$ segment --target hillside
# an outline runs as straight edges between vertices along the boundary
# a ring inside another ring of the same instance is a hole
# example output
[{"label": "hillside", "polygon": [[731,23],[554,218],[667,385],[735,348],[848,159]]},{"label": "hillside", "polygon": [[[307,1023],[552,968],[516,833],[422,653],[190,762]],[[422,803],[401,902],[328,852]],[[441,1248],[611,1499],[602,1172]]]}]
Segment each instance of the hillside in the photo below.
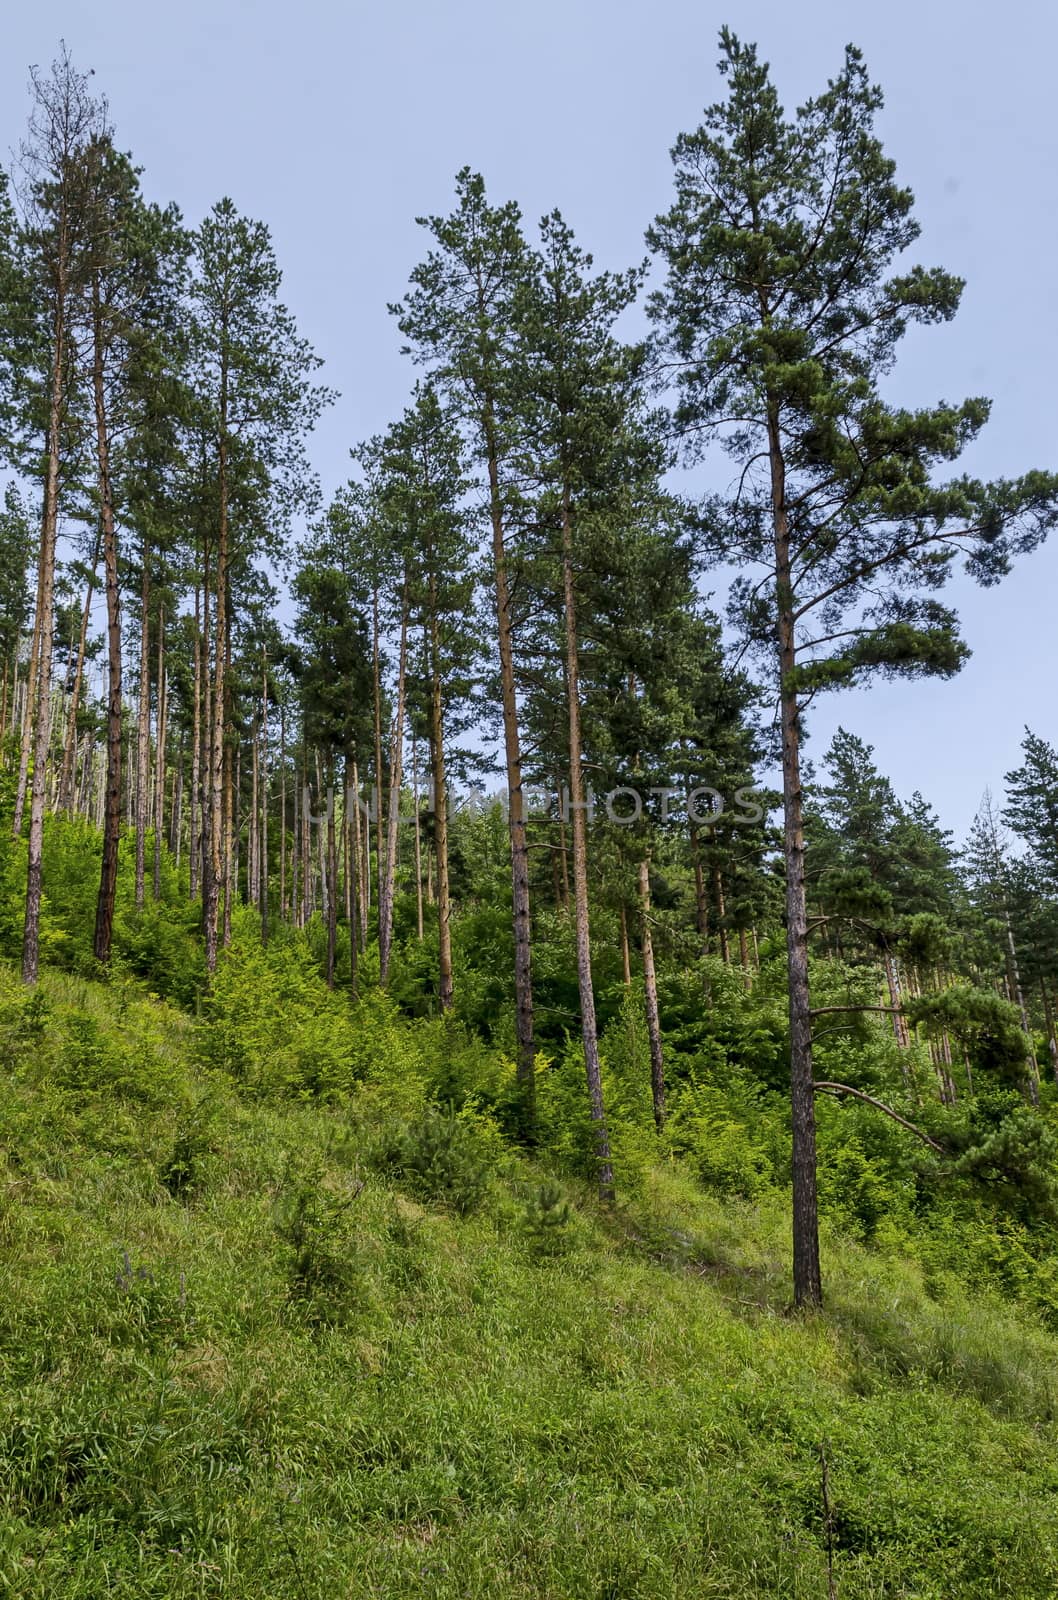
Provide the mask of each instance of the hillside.
[{"label": "hillside", "polygon": [[9,1593],[59,1600],[117,1597],[552,1596],[557,1600],[828,1594],[843,1597],[1053,1596],[1058,1580],[1054,1517],[1058,1340],[1008,1295],[962,1287],[955,1273],[824,1226],[828,1305],[816,1316],[791,1313],[785,1201],[768,1187],[753,1202],[703,1186],[671,1158],[642,1164],[614,1208],[514,1151],[484,1112],[429,1113],[416,1030],[373,1001],[352,1024],[366,1055],[360,1084],[308,1102],[203,1064],[202,1030],[127,979],[104,986],[50,972],[30,996],[2,974],[3,1133],[0,1469],[3,1474],[3,1576]]}]

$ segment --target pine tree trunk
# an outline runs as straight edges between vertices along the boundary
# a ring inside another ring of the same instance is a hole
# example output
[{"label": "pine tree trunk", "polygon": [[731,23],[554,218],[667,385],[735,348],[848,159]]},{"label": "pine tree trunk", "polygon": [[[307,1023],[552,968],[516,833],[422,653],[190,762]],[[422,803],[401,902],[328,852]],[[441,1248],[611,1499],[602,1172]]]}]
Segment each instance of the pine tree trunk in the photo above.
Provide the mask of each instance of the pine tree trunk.
[{"label": "pine tree trunk", "polygon": [[203,911],[207,972],[211,974],[217,969],[220,895],[223,868],[224,824],[224,737],[226,706],[227,604],[229,549],[229,473],[228,410],[229,375],[226,361],[222,361],[220,385],[220,407],[218,445],[218,513],[214,619],[213,686],[207,769],[209,837]]},{"label": "pine tree trunk", "polygon": [[260,761],[261,811],[258,859],[259,896],[262,944],[267,946],[269,935],[269,853],[268,820],[270,779],[268,755],[268,708],[269,700],[268,687],[267,654],[263,650],[262,661],[261,754]]},{"label": "pine tree trunk", "polygon": [[181,865],[182,853],[183,800],[185,772],[185,730],[181,729],[179,749],[175,772],[172,797],[169,847],[178,873]]},{"label": "pine tree trunk", "polygon": [[418,776],[418,750],[416,737],[413,731],[412,738],[412,770],[413,792],[414,846],[416,897],[417,929],[418,942],[422,943],[424,936],[423,888],[422,875],[422,847]]},{"label": "pine tree trunk", "polygon": [[247,870],[248,874],[248,898],[251,904],[257,905],[259,901],[259,886],[257,873],[259,784],[259,732],[257,715],[255,711],[251,736],[251,799]]},{"label": "pine tree trunk", "polygon": [[400,787],[402,779],[407,652],[407,582],[402,597],[396,710],[391,744],[385,867],[379,882],[379,934],[380,982],[383,986],[387,983],[391,955],[399,830]]},{"label": "pine tree trunk", "polygon": [[716,907],[717,923],[721,957],[725,965],[731,965],[731,956],[729,938],[726,920],[726,909],[722,875],[718,864],[714,864],[712,875]]},{"label": "pine tree trunk", "polygon": [[150,765],[150,693],[149,614],[150,592],[149,553],[145,541],[142,556],[140,646],[139,668],[140,674],[137,720],[137,765],[135,811],[135,901],[137,908],[143,908],[145,881],[145,841],[148,818],[148,789]]},{"label": "pine tree trunk", "polygon": [[701,944],[702,955],[709,956],[709,921],[708,898],[700,846],[700,836],[697,827],[692,823],[690,829],[690,836],[695,884],[696,927]]},{"label": "pine tree trunk", "polygon": [[[62,766],[57,795],[57,811],[69,813],[73,806],[76,771],[77,723],[83,680],[88,628],[100,551],[100,540],[97,539],[90,576],[87,585],[78,638],[74,680],[68,711]],[[4,712],[0,720],[0,728],[6,721],[7,665],[5,661],[4,678]]]},{"label": "pine tree trunk", "polygon": [[287,810],[286,779],[285,704],[280,698],[280,837],[279,864],[279,913],[281,922],[286,920],[288,912],[286,892]]},{"label": "pine tree trunk", "polygon": [[101,314],[97,285],[93,289],[94,334],[93,381],[99,506],[103,539],[104,577],[107,615],[108,679],[106,734],[106,767],[104,784],[102,861],[94,937],[94,953],[97,961],[108,962],[111,950],[121,822],[122,764],[122,687],[121,628],[118,556],[110,478],[109,449],[103,364]]},{"label": "pine tree trunk", "polygon": [[645,1001],[651,1068],[651,1083],[654,1118],[657,1132],[662,1133],[666,1115],[664,1069],[651,925],[651,903],[649,873],[649,856],[640,861],[639,871],[642,953],[644,977]]},{"label": "pine tree trunk", "polygon": [[197,897],[202,861],[202,845],[203,819],[200,788],[201,780],[203,671],[203,643],[200,627],[200,610],[199,591],[196,584],[194,617],[195,621],[194,645],[191,782],[189,816],[189,892],[192,900]]},{"label": "pine tree trunk", "polygon": [[430,657],[431,679],[428,735],[434,811],[434,839],[437,867],[437,897],[439,944],[439,1001],[442,1011],[450,1011],[453,1001],[453,976],[448,836],[448,787],[443,732],[443,690],[441,673],[440,630],[436,610],[436,581],[431,579]]},{"label": "pine tree trunk", "polygon": [[[33,730],[26,903],[23,936],[21,976],[26,985],[36,985],[39,973],[39,933],[43,870],[43,830],[49,741],[55,570],[58,517],[60,457],[66,356],[67,277],[65,269],[66,213],[63,205],[62,227],[57,246],[57,273],[53,306],[47,448],[38,574],[37,624],[39,637],[35,701],[28,706]],[[95,299],[95,354],[101,370],[98,303]],[[16,834],[21,831],[21,807],[17,807]]]},{"label": "pine tree trunk", "polygon": [[747,993],[752,991],[752,977],[746,929],[740,925],[738,932],[740,955],[740,963],[744,978],[744,982]]},{"label": "pine tree trunk", "polygon": [[514,662],[513,634],[496,423],[492,400],[485,401],[484,426],[488,476],[498,644],[512,879],[512,909],[515,952],[514,975],[516,1008],[517,1076],[522,1098],[523,1136],[532,1139],[535,1128],[535,1053],[531,966],[531,927],[527,835]]},{"label": "pine tree trunk", "polygon": [[559,865],[560,869],[561,903],[563,909],[568,911],[570,903],[570,886],[568,866],[568,851],[567,834],[561,801],[561,782],[557,786],[560,798],[559,817]]},{"label": "pine tree trunk", "polygon": [[1004,903],[1004,920],[1011,981],[1014,993],[1013,997],[1019,1010],[1022,1029],[1028,1042],[1029,1074],[1026,1087],[1028,1100],[1035,1106],[1039,1106],[1039,1071],[1032,1034],[1022,987],[1009,909]]},{"label": "pine tree trunk", "polygon": [[370,903],[369,862],[370,850],[369,819],[365,814],[362,805],[358,763],[354,757],[352,770],[355,801],[353,816],[354,838],[354,851],[358,865],[357,891],[359,912],[357,921],[361,953],[367,951],[367,932]]},{"label": "pine tree trunk", "polygon": [[619,909],[623,984],[626,989],[631,987],[631,969],[627,912],[625,904],[622,898]]},{"label": "pine tree trunk", "polygon": [[347,753],[345,761],[345,823],[347,831],[347,911],[350,945],[350,992],[354,1001],[358,995],[358,911],[361,885],[360,864],[359,788],[356,764]]},{"label": "pine tree trunk", "polygon": [[[376,873],[376,890],[379,901],[379,916],[381,919],[381,898],[383,887],[383,809],[382,805],[383,785],[382,710],[382,694],[380,648],[379,595],[377,583],[373,590],[373,630],[372,634],[374,738],[374,780],[373,793]],[[370,876],[368,876],[368,903],[370,906]],[[381,941],[381,924],[379,924],[379,935]]]},{"label": "pine tree trunk", "polygon": [[786,924],[791,1064],[792,1166],[793,1186],[793,1270],[795,1303],[802,1308],[822,1304],[818,1222],[816,1132],[808,958],[808,945],[800,755],[800,711],[793,676],[796,665],[795,619],[789,533],[785,501],[785,472],[777,406],[769,400],[768,431],[776,583],[778,671],[782,744]]},{"label": "pine tree trunk", "polygon": [[156,677],[157,717],[155,752],[155,807],[152,890],[155,902],[161,899],[161,860],[166,784],[166,761],[168,698],[165,652],[165,609],[160,607],[158,623],[158,643]]},{"label": "pine tree trunk", "polygon": [[[231,943],[233,910],[238,891],[238,840],[237,813],[239,786],[241,774],[241,746],[237,745],[233,751],[231,739],[225,738],[223,752],[223,831],[222,864],[223,922],[222,935],[223,945],[226,949]],[[225,680],[226,684],[225,711],[225,728],[230,729],[233,723],[231,700],[231,635],[229,626],[226,632]]]},{"label": "pine tree trunk", "polygon": [[329,989],[334,987],[337,930],[337,862],[335,805],[333,799],[333,766],[328,771],[328,802],[326,808],[326,876],[327,957],[326,979]]},{"label": "pine tree trunk", "polygon": [[604,1199],[612,1198],[614,1183],[608,1130],[606,1122],[594,996],[591,957],[587,865],[586,803],[583,780],[580,719],[578,641],[574,585],[571,513],[568,489],[564,484],[562,516],[563,585],[567,679],[569,703],[569,789],[573,843],[573,878],[577,965],[583,1045],[590,1111],[595,1128],[597,1175],[600,1192]]},{"label": "pine tree trunk", "polygon": [[39,559],[33,631],[22,715],[19,767],[12,830],[13,837],[17,839],[21,835],[27,791],[39,689],[41,623],[43,603],[43,547]]}]

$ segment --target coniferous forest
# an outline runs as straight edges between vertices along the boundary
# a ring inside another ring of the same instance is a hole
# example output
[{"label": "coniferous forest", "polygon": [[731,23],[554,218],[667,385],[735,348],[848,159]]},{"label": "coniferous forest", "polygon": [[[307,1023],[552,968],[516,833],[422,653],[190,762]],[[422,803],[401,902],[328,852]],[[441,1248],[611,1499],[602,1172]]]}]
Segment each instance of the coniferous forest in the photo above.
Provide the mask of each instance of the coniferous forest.
[{"label": "coniferous forest", "polygon": [[882,96],[858,50],[820,68],[818,94],[792,111],[758,49],[725,29],[701,124],[679,135],[641,263],[602,270],[557,209],[535,224],[469,166],[420,224],[420,259],[387,310],[407,367],[407,406],[338,465],[345,485],[328,501],[311,462],[311,431],[337,396],[288,306],[269,226],[224,197],[197,219],[155,199],[99,82],[67,50],[31,75],[22,143],[0,176],[0,1246],[0,1574],[7,1593],[60,1600],[403,1596],[650,1600],[687,1596],[1054,1597],[1058,1590],[1058,750],[1026,727],[1019,763],[981,803],[969,838],[956,839],[923,793],[900,793],[861,732],[810,743],[816,703],[889,677],[953,677],[970,653],[948,587],[995,586],[1040,548],[1058,520],[1058,472],[1026,459],[992,482],[970,476],[961,457],[989,424],[988,398],[891,400],[904,337],[958,317],[963,280],[931,262],[912,199],[877,133]]}]

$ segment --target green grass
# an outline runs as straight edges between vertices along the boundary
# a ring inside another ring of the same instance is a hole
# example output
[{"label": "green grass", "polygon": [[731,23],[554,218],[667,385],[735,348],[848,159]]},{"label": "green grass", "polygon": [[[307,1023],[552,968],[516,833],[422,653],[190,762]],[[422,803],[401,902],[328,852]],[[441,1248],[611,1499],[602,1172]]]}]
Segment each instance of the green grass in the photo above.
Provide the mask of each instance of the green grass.
[{"label": "green grass", "polygon": [[0,1128],[5,1162],[0,1172],[0,1588],[20,1597],[311,1600],[388,1596],[670,1600],[675,1596],[827,1596],[829,1544],[836,1594],[853,1598],[1058,1595],[1058,1342],[1018,1309],[950,1286],[930,1292],[917,1265],[831,1234],[825,1240],[828,1310],[808,1320],[788,1310],[786,1212],[772,1196],[755,1205],[707,1194],[674,1164],[650,1171],[633,1199],[607,1214],[572,1184],[549,1194],[546,1174],[470,1129],[475,1182],[487,1157],[489,1185],[465,1216],[444,1163],[412,1160],[427,1133],[396,1134],[366,1096],[323,1107],[241,1099],[225,1078],[195,1072],[189,1021],[127,987],[110,990],[49,975],[35,1013],[6,974],[0,983]]}]

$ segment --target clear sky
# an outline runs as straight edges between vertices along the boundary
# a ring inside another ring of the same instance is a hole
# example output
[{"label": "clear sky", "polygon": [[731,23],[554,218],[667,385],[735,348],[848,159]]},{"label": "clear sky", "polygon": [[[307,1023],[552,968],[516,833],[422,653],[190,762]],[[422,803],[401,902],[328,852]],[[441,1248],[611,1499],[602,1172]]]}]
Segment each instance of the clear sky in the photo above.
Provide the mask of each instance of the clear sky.
[{"label": "clear sky", "polygon": [[[898,0],[863,8],[836,0],[740,0],[740,5],[644,0],[411,0],[389,5],[361,0],[186,0],[164,5],[142,0],[51,0],[50,5],[7,8],[0,59],[0,148],[11,149],[24,126],[28,64],[49,62],[61,36],[108,97],[119,140],[143,166],[150,196],[177,201],[192,224],[223,194],[271,226],[285,277],[285,298],[326,363],[323,376],[343,396],[316,433],[312,454],[328,493],[347,475],[347,447],[400,414],[412,379],[385,304],[398,298],[424,244],[414,216],[448,209],[454,174],[464,163],[484,172],[493,199],[517,198],[530,222],[557,204],[601,266],[625,266],[643,257],[643,229],[671,195],[669,146],[718,94],[715,37],[723,21],[759,44],[789,105],[822,87],[851,37],[887,96],[880,129],[902,179],[915,190],[923,233],[918,256],[967,278],[963,309],[953,325],[915,334],[895,380],[898,397],[917,403],[981,392],[994,398],[993,420],[965,465],[978,474],[1009,475],[1058,464],[1054,387],[1058,332],[1053,306],[1058,220],[1049,193],[1058,164],[1053,64],[1058,42],[1058,14],[1034,0],[1009,0],[1001,9],[978,0]],[[1024,722],[1052,742],[1058,735],[1052,652],[1058,572],[1058,536],[994,591],[960,583],[954,592],[974,658],[954,682],[884,685],[821,702],[809,725],[816,758],[839,722],[867,739],[902,796],[919,788],[961,837],[987,783],[996,788],[1016,759]]]}]

